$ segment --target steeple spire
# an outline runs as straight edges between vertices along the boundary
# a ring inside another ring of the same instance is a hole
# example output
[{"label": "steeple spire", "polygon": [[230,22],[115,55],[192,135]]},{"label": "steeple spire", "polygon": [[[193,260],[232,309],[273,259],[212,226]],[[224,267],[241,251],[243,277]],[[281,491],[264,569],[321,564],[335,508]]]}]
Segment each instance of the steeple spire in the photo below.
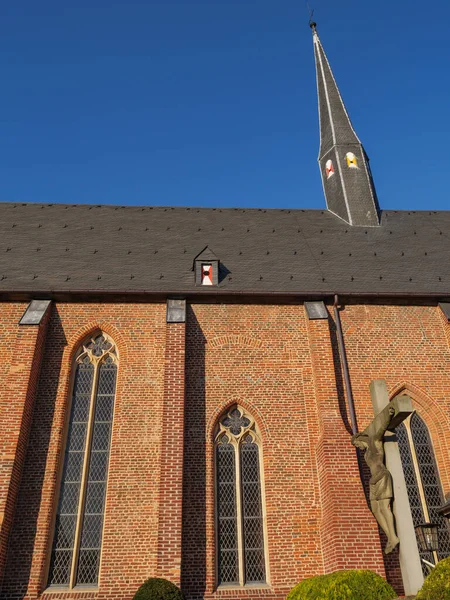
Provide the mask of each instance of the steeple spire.
[{"label": "steeple spire", "polygon": [[311,20],[310,24],[313,34],[319,106],[320,140],[319,162],[328,209],[350,224],[356,226],[378,226],[380,211],[367,155],[352,125],[318,35],[316,23]]}]

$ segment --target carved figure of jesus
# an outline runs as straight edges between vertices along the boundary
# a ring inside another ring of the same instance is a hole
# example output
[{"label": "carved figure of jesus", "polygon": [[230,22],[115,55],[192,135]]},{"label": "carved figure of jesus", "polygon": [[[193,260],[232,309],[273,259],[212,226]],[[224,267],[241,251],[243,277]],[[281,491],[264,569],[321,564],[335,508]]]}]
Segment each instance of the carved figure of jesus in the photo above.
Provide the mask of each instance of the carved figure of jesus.
[{"label": "carved figure of jesus", "polygon": [[388,539],[385,551],[385,555],[391,553],[399,543],[399,539],[396,534],[393,514],[391,510],[391,501],[393,497],[393,492],[392,477],[384,463],[384,456],[383,437],[388,427],[395,412],[395,407],[390,407],[384,419],[379,425],[375,432],[371,435],[365,432],[356,434],[352,438],[353,445],[365,451],[364,458],[370,470],[371,475],[370,482],[370,500],[372,512]]}]

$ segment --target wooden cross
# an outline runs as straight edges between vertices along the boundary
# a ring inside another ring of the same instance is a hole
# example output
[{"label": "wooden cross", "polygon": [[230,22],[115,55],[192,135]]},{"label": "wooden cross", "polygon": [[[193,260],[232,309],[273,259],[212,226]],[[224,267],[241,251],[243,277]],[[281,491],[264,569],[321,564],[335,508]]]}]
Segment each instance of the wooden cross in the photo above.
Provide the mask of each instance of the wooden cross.
[{"label": "wooden cross", "polygon": [[[370,437],[376,437],[383,431],[382,436],[386,430],[393,432],[404,420],[406,420],[413,411],[412,401],[410,397],[405,395],[399,395],[394,398],[373,420],[365,430],[360,434]],[[395,412],[392,416],[389,411],[395,408]]]}]

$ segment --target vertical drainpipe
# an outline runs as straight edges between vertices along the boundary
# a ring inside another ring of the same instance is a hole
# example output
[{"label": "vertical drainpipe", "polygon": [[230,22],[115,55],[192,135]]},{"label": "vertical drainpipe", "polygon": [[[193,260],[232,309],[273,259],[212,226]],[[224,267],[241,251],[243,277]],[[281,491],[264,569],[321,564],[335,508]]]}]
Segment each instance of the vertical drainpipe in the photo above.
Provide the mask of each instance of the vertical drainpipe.
[{"label": "vertical drainpipe", "polygon": [[345,386],[348,403],[351,425],[353,435],[357,434],[358,432],[354,402],[349,373],[348,363],[345,346],[339,310],[338,306],[339,302],[339,298],[337,294],[334,297],[334,313],[336,325],[339,351],[344,373]]}]

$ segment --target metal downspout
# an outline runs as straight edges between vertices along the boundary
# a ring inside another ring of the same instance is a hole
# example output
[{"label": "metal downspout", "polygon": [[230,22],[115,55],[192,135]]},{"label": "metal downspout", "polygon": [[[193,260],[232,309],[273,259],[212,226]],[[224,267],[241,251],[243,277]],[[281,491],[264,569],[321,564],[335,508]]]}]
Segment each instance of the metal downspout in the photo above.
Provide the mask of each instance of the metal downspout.
[{"label": "metal downspout", "polygon": [[347,358],[342,327],[338,305],[339,301],[337,293],[334,297],[334,311],[336,326],[339,351],[340,356],[343,368],[346,393],[348,402],[351,425],[353,435],[357,434],[358,432],[354,402],[349,373],[348,361]]}]

